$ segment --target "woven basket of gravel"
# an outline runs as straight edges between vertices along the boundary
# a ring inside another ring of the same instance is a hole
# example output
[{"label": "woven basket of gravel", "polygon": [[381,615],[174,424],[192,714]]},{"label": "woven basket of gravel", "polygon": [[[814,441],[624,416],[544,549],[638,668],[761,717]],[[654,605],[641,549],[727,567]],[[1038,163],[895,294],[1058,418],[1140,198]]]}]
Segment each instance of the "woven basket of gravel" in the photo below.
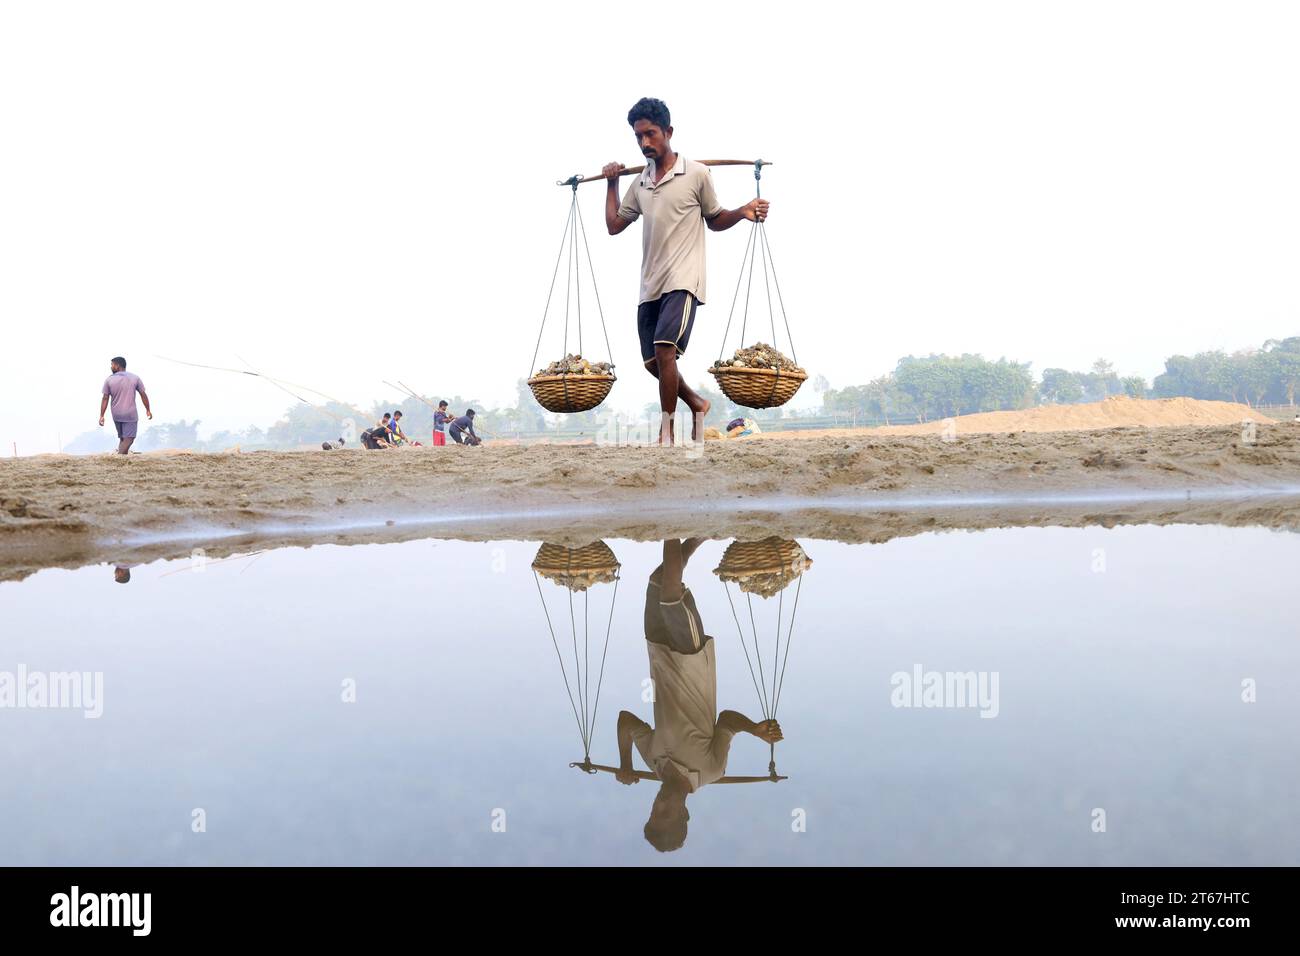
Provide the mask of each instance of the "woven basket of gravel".
[{"label": "woven basket of gravel", "polygon": [[539,404],[548,411],[560,413],[573,413],[587,411],[600,405],[608,395],[617,378],[612,374],[572,373],[553,375],[534,375],[527,383]]},{"label": "woven basket of gravel", "polygon": [[708,370],[716,379],[722,392],[737,405],[757,409],[782,406],[794,396],[807,378],[807,373],[803,371],[757,368],[713,367]]},{"label": "woven basket of gravel", "polygon": [[579,548],[569,548],[558,544],[543,543],[533,561],[532,569],[549,580],[573,591],[581,592],[596,584],[611,583],[616,580],[621,566],[612,550],[604,541],[596,541]]},{"label": "woven basket of gravel", "polygon": [[811,566],[811,561],[797,541],[772,536],[759,541],[736,541],[728,546],[715,573],[725,582],[736,583],[741,591],[756,594],[765,598],[773,596],[785,588]]}]

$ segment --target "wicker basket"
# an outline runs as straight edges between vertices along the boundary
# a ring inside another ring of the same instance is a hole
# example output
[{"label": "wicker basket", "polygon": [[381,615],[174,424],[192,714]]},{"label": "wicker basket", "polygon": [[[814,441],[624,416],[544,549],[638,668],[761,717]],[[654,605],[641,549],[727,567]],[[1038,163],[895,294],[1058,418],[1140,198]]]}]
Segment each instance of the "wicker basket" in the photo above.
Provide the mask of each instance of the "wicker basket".
[{"label": "wicker basket", "polygon": [[580,548],[571,548],[549,543],[542,544],[532,564],[532,569],[547,579],[571,590],[580,592],[595,584],[610,583],[616,580],[621,566],[611,548],[604,541],[596,541]]},{"label": "wicker basket", "polygon": [[783,406],[795,395],[807,377],[807,372],[756,368],[739,368],[723,366],[710,368],[710,373],[714,375],[723,393],[737,405],[755,409]]},{"label": "wicker basket", "polygon": [[758,541],[734,541],[727,548],[715,573],[725,582],[736,582],[742,591],[768,598],[780,592],[811,566],[811,561],[797,541],[771,537]]},{"label": "wicker basket", "polygon": [[592,374],[564,373],[553,375],[536,375],[528,380],[528,384],[539,404],[551,412],[570,413],[587,411],[601,404],[608,395],[617,377],[612,374]]}]

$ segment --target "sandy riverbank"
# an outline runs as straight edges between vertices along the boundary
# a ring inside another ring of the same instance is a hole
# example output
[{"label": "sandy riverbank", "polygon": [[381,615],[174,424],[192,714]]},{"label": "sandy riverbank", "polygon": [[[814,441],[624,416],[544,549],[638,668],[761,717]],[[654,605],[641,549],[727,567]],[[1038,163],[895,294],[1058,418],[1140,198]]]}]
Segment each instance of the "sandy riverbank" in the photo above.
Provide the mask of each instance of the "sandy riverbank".
[{"label": "sandy riverbank", "polygon": [[[550,536],[569,541],[600,536],[650,537],[687,530],[722,536],[779,528],[789,535],[871,540],[940,527],[993,527],[1001,523],[1087,523],[1090,514],[1100,520],[1172,520],[1189,509],[1168,504],[1185,491],[1210,494],[1217,489],[1272,489],[1300,486],[1300,425],[1259,425],[1253,443],[1243,438],[1241,426],[1137,428],[1069,432],[922,436],[845,435],[710,443],[693,448],[521,445],[372,452],[357,450],[281,453],[36,457],[0,460],[0,580],[44,566],[90,563],[152,546],[150,540],[222,539],[232,545],[395,538],[425,534],[468,537]],[[1292,503],[1206,505],[1187,520],[1291,526],[1298,518]],[[1016,519],[1005,501],[1081,492],[1094,496],[1147,494],[1157,499],[1148,506],[1035,506]],[[955,513],[950,499],[1000,495],[1004,504],[968,506]],[[898,507],[901,499],[934,499],[935,508]],[[782,518],[765,516],[774,499],[782,499]],[[417,520],[437,524],[415,531]],[[903,515],[882,523],[879,514]]]}]

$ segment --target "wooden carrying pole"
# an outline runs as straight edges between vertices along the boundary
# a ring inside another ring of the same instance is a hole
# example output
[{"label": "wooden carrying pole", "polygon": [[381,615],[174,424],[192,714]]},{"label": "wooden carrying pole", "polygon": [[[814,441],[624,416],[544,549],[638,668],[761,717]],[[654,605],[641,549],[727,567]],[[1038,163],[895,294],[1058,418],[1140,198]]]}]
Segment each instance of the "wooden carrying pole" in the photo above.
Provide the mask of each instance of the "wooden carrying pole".
[{"label": "wooden carrying pole", "polygon": [[[777,782],[787,780],[787,776],[776,775],[774,766],[766,776],[724,776],[712,782],[718,784],[736,784],[758,782]],[[569,766],[591,774],[601,771],[609,773],[617,773],[620,768],[592,763],[588,759],[581,762],[571,762]],[[653,772],[636,770],[631,771],[639,780],[659,782],[663,779]]]},{"label": "wooden carrying pole", "polygon": [[[773,164],[763,160],[738,160],[732,159],[710,160],[697,160],[705,166],[751,166],[757,169],[766,166]],[[586,176],[576,174],[565,180],[557,181],[557,185],[575,187],[580,183],[596,181],[607,181],[607,177],[602,174],[597,174]],[[641,174],[647,166],[642,166],[626,167],[618,172],[618,177]]]}]

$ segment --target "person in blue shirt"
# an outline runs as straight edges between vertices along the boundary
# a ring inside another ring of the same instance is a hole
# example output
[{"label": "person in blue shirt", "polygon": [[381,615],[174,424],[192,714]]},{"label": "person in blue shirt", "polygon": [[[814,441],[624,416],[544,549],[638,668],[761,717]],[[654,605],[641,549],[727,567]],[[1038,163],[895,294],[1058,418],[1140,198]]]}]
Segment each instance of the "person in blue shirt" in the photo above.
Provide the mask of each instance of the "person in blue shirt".
[{"label": "person in blue shirt", "polygon": [[400,420],[403,414],[399,409],[392,413],[389,425],[389,431],[391,436],[390,440],[392,444],[397,445],[405,443],[410,444],[409,439],[401,429]]},{"label": "person in blue shirt", "polygon": [[473,430],[473,422],[476,414],[474,409],[470,408],[464,415],[451,421],[449,428],[450,437],[458,444],[473,445],[481,445],[481,440]]}]

